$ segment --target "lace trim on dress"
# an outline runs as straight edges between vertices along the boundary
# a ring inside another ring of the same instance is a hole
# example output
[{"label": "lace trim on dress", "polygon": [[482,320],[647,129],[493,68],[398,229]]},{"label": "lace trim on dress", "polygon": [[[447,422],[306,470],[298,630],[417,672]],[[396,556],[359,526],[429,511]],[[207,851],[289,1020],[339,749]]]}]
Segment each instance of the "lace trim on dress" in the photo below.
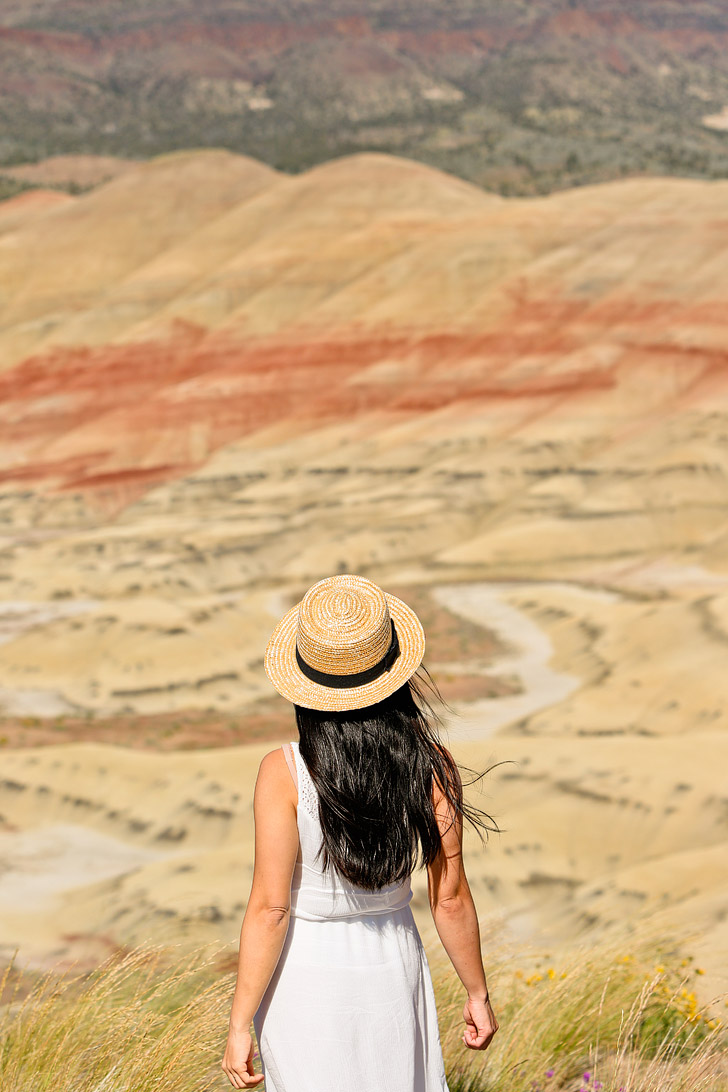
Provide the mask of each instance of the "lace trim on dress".
[{"label": "lace trim on dress", "polygon": [[318,795],[308,770],[296,743],[295,747],[297,762],[297,767],[299,775],[298,782],[298,788],[299,802],[313,819],[318,820],[319,816],[318,807]]}]

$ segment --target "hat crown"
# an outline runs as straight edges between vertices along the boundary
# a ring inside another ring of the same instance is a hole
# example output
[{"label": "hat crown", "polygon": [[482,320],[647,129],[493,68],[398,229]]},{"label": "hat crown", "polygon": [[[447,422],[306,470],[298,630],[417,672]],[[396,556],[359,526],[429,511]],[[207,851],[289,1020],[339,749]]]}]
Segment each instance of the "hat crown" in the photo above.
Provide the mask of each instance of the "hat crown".
[{"label": "hat crown", "polygon": [[388,603],[384,592],[373,582],[362,577],[346,574],[327,578],[313,585],[301,601],[298,614],[297,641],[298,652],[307,665],[319,671],[334,675],[348,675],[367,670],[380,662],[388,651],[392,638],[392,624]]}]

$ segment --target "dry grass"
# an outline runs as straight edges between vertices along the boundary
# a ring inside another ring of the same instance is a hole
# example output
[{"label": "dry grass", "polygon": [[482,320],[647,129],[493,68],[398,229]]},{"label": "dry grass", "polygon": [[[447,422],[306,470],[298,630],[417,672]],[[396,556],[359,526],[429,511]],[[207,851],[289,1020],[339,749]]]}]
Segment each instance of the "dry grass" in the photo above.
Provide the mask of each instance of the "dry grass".
[{"label": "dry grass", "polygon": [[543,966],[529,974],[519,968],[517,952],[488,955],[488,983],[500,1028],[486,1053],[466,1053],[460,1042],[464,996],[451,975],[436,978],[439,1012],[450,1092],[616,1092],[724,1092],[728,1085],[728,1044],[724,1022],[716,1015],[719,998],[712,1006],[700,1006],[692,982],[701,972],[675,941],[644,935],[576,946],[563,963]]},{"label": "dry grass", "polygon": [[[460,1043],[463,995],[456,978],[433,967],[450,1092],[596,1092],[724,1092],[728,1080],[725,1029],[699,1006],[689,982],[697,972],[689,958],[678,958],[675,948],[655,942],[632,944],[630,952],[608,941],[575,950],[568,962],[528,975],[519,969],[512,951],[488,957],[489,983],[501,1028],[486,1053],[469,1052]],[[145,947],[109,960],[90,974],[45,974],[22,996],[20,975],[0,1012],[0,1086],[4,1092],[126,1092],[206,1092],[230,1087],[220,1068],[234,979],[229,951],[211,947],[197,950]]]},{"label": "dry grass", "polygon": [[175,949],[139,948],[117,959],[110,959],[89,975],[47,973],[21,1002],[8,1004],[0,1015],[0,1086],[4,1092],[46,1092],[138,1092],[154,1088],[155,1092],[200,1092],[224,1087],[220,1064],[232,986],[230,975],[219,973],[219,953],[200,951],[191,955]]}]

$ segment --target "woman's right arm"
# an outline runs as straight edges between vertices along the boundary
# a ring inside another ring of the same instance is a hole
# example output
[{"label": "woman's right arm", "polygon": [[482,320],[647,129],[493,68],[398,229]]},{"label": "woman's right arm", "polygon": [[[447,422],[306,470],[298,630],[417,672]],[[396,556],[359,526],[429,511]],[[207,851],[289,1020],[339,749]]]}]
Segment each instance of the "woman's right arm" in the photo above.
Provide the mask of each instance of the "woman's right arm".
[{"label": "woman's right arm", "polygon": [[491,1008],[482,960],[479,925],[476,910],[467,880],[462,855],[462,815],[456,815],[441,788],[433,777],[433,803],[441,837],[441,847],[438,856],[428,868],[428,894],[432,915],[438,934],[458,976],[467,992],[468,997],[464,1009],[464,1018],[467,1026],[463,1040],[470,1048],[485,1050],[499,1026]]}]

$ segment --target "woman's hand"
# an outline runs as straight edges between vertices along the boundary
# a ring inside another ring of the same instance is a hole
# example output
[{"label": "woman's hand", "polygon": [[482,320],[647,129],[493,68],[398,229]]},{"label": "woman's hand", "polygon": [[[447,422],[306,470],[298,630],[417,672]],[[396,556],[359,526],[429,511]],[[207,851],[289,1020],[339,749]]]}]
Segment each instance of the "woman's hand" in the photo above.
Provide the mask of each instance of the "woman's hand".
[{"label": "woman's hand", "polygon": [[221,1064],[233,1087],[240,1089],[256,1087],[264,1080],[263,1074],[256,1074],[253,1067],[253,1061],[254,1049],[251,1034],[247,1031],[236,1031],[232,1029],[229,1032],[224,1057]]},{"label": "woman's hand", "polygon": [[468,1048],[476,1050],[485,1050],[489,1045],[499,1026],[488,999],[483,1000],[468,998],[463,1010],[463,1014],[466,1025],[463,1041]]}]

